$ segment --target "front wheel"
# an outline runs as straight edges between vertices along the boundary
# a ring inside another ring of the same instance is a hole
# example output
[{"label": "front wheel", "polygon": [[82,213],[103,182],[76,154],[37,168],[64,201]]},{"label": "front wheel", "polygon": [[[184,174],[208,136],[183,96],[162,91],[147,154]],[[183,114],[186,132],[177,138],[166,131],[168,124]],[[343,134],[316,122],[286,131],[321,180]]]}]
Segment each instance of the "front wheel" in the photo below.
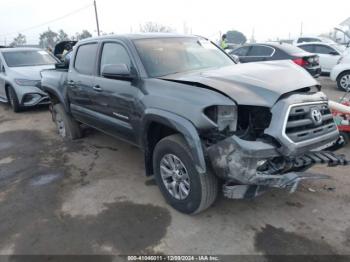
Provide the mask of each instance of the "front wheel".
[{"label": "front wheel", "polygon": [[8,89],[8,101],[12,109],[15,113],[20,112],[22,108],[21,107],[16,93],[14,89],[10,86]]},{"label": "front wheel", "polygon": [[342,72],[337,78],[337,85],[338,89],[345,91],[350,91],[350,71],[344,71],[346,72]]},{"label": "front wheel", "polygon": [[166,137],[159,141],[154,150],[153,157],[153,166],[156,180],[161,192],[168,203],[174,208],[182,213],[191,214],[198,213],[210,207],[217,197],[218,189],[218,179],[209,171],[205,174],[199,174],[195,167],[193,158],[187,143],[181,135],[177,134]]},{"label": "front wheel", "polygon": [[67,114],[64,108],[61,104],[54,104],[52,110],[53,119],[56,125],[58,132],[61,137],[65,139],[72,140],[77,139],[82,137],[81,129],[78,122],[72,118],[69,114]]}]

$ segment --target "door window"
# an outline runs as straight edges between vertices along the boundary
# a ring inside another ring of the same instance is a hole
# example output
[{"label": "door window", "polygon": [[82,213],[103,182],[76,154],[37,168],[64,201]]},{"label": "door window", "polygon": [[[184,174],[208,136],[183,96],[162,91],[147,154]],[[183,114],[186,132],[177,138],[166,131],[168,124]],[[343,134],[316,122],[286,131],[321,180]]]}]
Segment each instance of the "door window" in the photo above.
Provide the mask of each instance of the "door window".
[{"label": "door window", "polygon": [[238,49],[233,50],[231,54],[233,54],[239,56],[246,56],[250,47],[246,46],[247,47],[236,48]]},{"label": "door window", "polygon": [[327,46],[321,45],[315,45],[315,53],[322,54],[330,54],[337,51],[334,50],[334,49]]},{"label": "door window", "polygon": [[93,75],[94,70],[95,66],[95,62],[97,49],[97,43],[92,43],[94,44],[88,44],[79,46],[75,59],[74,67],[79,73],[89,75]]},{"label": "door window", "polygon": [[316,52],[314,50],[314,45],[303,45],[298,47],[308,52],[312,53]]},{"label": "door window", "polygon": [[130,70],[131,65],[131,61],[129,56],[125,48],[121,45],[117,43],[105,43],[103,46],[100,65],[100,74],[101,74],[103,66],[105,65],[112,64],[126,64]]},{"label": "door window", "polygon": [[252,46],[248,54],[248,56],[268,57],[273,55],[274,49],[270,47],[266,46]]}]

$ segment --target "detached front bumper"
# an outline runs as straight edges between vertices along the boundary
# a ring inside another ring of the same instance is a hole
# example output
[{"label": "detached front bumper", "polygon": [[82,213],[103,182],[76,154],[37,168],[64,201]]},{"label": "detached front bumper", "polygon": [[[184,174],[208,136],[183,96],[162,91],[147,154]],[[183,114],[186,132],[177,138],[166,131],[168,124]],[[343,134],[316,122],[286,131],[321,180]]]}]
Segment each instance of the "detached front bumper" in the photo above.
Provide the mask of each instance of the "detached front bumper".
[{"label": "detached front bumper", "polygon": [[226,181],[223,189],[225,197],[234,198],[242,198],[253,197],[258,195],[270,188],[290,188],[291,193],[295,191],[300,181],[307,179],[322,179],[330,177],[323,175],[315,175],[303,172],[313,165],[321,163],[331,166],[342,165],[347,165],[348,163],[344,156],[338,156],[331,152],[323,151],[310,151],[295,157],[286,157],[281,154],[274,145],[263,141],[248,141],[240,139],[236,136],[232,136],[209,147],[207,152],[213,168],[216,175]]}]

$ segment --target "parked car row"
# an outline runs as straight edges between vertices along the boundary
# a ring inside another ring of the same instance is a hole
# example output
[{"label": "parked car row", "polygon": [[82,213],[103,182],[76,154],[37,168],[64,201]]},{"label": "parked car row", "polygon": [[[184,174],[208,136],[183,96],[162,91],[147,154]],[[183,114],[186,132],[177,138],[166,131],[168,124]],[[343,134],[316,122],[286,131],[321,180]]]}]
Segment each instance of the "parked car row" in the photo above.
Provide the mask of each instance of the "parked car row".
[{"label": "parked car row", "polygon": [[279,60],[291,60],[302,67],[309,72],[312,76],[316,78],[321,74],[331,75],[331,79],[337,82],[337,85],[339,89],[347,91],[350,87],[349,67],[348,62],[350,58],[350,49],[346,46],[338,44],[332,40],[324,37],[303,36],[296,39],[290,43],[282,42],[275,42],[247,44],[228,51],[229,54],[242,63],[253,62]]}]

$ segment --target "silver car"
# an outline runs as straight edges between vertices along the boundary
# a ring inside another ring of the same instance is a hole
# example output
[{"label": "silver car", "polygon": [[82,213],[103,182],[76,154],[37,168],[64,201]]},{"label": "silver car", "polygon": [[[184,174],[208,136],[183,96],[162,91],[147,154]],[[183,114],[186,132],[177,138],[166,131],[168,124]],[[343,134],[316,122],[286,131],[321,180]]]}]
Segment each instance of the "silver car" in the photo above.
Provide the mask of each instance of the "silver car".
[{"label": "silver car", "polygon": [[49,53],[43,50],[35,48],[2,48],[0,51],[0,102],[9,103],[11,106],[14,112],[18,112],[24,108],[49,103],[49,99],[46,93],[41,90],[40,81],[41,80],[40,71],[47,69],[53,69],[58,61]]}]

